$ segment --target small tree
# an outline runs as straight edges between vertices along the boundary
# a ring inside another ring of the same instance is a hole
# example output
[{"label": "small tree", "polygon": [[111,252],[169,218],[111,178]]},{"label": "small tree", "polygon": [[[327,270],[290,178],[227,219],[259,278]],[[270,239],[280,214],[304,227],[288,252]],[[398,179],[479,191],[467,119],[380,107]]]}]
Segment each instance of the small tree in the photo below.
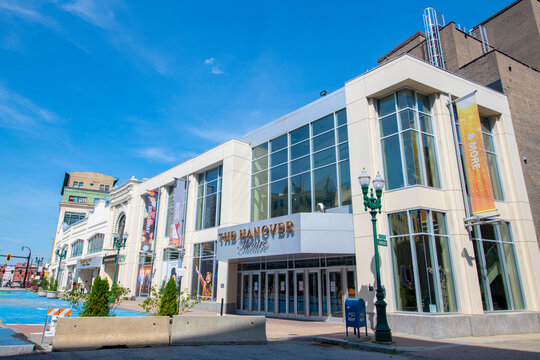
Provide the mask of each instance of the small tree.
[{"label": "small tree", "polygon": [[109,312],[109,298],[110,294],[108,281],[105,279],[101,279],[98,274],[94,281],[92,288],[82,312],[80,317],[104,316],[108,316]]},{"label": "small tree", "polygon": [[167,316],[171,317],[178,314],[178,292],[175,280],[172,276],[167,283],[164,291],[161,300],[159,308],[158,316]]},{"label": "small tree", "polygon": [[[149,313],[160,315],[161,305],[165,298],[166,286],[163,284],[161,288],[153,287],[151,289],[150,296],[145,299],[139,306]],[[183,290],[177,295],[176,300],[178,304],[177,311],[173,315],[177,314],[181,314],[191,308],[195,305],[201,301],[194,295],[196,294],[192,294],[187,290]]]},{"label": "small tree", "polygon": [[63,295],[63,299],[69,302],[71,308],[73,308],[77,310],[79,314],[81,314],[83,310],[84,305],[87,300],[87,294],[85,294],[81,288],[76,287],[71,290],[64,293]]},{"label": "small tree", "polygon": [[123,301],[125,301],[129,299],[128,294],[129,296],[129,290],[126,288],[122,287],[117,284],[116,284],[111,287],[111,289],[109,297],[109,306],[110,310],[109,315],[112,316],[116,316],[115,311],[118,305]]},{"label": "small tree", "polygon": [[47,278],[44,277],[41,282],[40,289],[41,290],[47,290],[48,286],[48,282]]}]

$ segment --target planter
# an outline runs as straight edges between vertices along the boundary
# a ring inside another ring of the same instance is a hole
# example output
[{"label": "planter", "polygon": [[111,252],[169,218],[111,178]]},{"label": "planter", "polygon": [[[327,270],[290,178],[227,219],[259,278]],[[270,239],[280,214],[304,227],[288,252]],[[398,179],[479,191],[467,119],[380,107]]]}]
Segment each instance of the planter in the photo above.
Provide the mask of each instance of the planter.
[{"label": "planter", "polygon": [[47,291],[46,297],[48,298],[55,299],[57,298],[57,292],[55,291]]},{"label": "planter", "polygon": [[39,289],[38,291],[38,295],[44,297],[47,295],[47,291],[42,289]]}]

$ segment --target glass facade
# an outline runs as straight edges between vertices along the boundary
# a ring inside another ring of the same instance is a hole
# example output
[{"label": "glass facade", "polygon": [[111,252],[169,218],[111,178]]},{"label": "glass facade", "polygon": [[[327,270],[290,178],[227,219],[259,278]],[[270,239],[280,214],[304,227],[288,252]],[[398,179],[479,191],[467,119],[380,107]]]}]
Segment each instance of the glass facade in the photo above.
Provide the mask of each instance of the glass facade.
[{"label": "glass facade", "polygon": [[252,151],[251,218],[255,221],[300,212],[311,212],[315,210],[318,203],[324,204],[326,209],[351,204],[351,192],[346,110],[343,109],[254,147]]},{"label": "glass facade", "polygon": [[197,207],[196,230],[199,230],[219,226],[220,222],[221,195],[222,185],[222,167],[219,166],[199,175],[197,197]]},{"label": "glass facade", "polygon": [[104,239],[104,234],[96,234],[89,239],[88,244],[88,248],[87,253],[90,254],[102,251]]},{"label": "glass facade", "polygon": [[216,248],[216,240],[211,242],[200,243],[194,245],[192,280],[192,293],[196,294],[201,300],[216,300],[216,289],[218,270],[218,263],[215,250]]},{"label": "glass facade", "polygon": [[390,239],[396,295],[396,308],[400,311],[429,312],[457,312],[457,303],[447,227],[444,213],[421,209],[405,211],[389,214]]},{"label": "glass facade", "polygon": [[485,311],[504,310],[520,310],[525,308],[519,275],[519,271],[516,260],[514,246],[511,234],[510,225],[505,222],[500,223],[477,225],[473,226],[472,234],[478,275],[481,290],[483,307]]},{"label": "glass facade", "polygon": [[422,185],[440,188],[440,183],[434,133],[431,114],[431,105],[428,97],[409,89],[404,89],[376,101],[377,106],[386,185],[388,190],[417,185]]},{"label": "glass facade", "polygon": [[[494,122],[487,117],[480,114],[481,125],[485,149],[491,181],[494,199],[502,201],[504,200],[504,192],[500,175],[494,138],[493,133],[493,128]],[[456,109],[454,108],[455,125],[460,152],[461,163],[462,169],[464,163],[461,136],[459,128],[459,122]],[[467,180],[466,182],[467,192],[468,193]],[[468,175],[463,171],[465,177]]]}]

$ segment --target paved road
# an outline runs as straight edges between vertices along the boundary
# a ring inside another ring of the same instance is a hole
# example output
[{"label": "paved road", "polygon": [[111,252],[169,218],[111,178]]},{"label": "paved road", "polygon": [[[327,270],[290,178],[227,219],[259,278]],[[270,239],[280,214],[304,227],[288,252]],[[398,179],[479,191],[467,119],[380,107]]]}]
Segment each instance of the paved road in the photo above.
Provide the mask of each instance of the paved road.
[{"label": "paved road", "polygon": [[330,359],[334,360],[343,359],[382,359],[405,359],[410,360],[410,358],[400,355],[360,351],[356,349],[345,348],[338,346],[317,344],[312,342],[294,341],[280,341],[278,342],[270,342],[265,345],[225,345],[161,347],[132,349],[110,349],[91,351],[61,352],[54,352],[24,355],[11,357],[10,359],[27,359],[32,360],[45,359],[50,360],[57,359],[62,360],[66,359],[89,360],[110,358],[131,360],[142,359],[157,359],[161,360],[172,359],[203,359],[207,360],[220,359],[259,360],[309,360]]}]

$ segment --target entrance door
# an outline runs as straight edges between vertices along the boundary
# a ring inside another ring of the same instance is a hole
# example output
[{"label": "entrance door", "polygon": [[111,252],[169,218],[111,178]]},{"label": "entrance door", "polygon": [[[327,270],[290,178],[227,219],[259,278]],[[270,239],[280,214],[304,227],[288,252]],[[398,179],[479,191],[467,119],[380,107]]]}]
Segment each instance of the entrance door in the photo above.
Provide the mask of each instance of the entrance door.
[{"label": "entrance door", "polygon": [[267,274],[267,290],[265,294],[267,305],[267,312],[270,313],[275,313],[276,311],[275,306],[276,300],[275,302],[276,297],[275,276],[276,275],[272,272],[271,272]]},{"label": "entrance door", "polygon": [[286,279],[287,274],[285,273],[278,273],[278,312],[280,314],[287,314],[287,277]]},{"label": "entrance door", "polygon": [[319,271],[312,271],[308,273],[308,278],[309,300],[309,315],[319,317],[320,315],[320,307],[319,284]]},{"label": "entrance door", "polygon": [[249,307],[250,303],[249,299],[250,291],[250,284],[249,277],[250,279],[250,274],[243,273],[242,288],[242,310],[247,311],[251,310],[250,309]]},{"label": "entrance door", "polygon": [[296,272],[295,275],[296,299],[296,314],[300,316],[306,316],[306,300],[307,302],[306,293],[306,286],[305,275],[303,271],[301,272]]},{"label": "entrance door", "polygon": [[330,297],[330,316],[343,318],[343,290],[342,275],[341,271],[329,271]]},{"label": "entrance door", "polygon": [[259,311],[259,303],[260,286],[259,282],[260,274],[258,273],[253,273],[251,279],[251,311]]}]

